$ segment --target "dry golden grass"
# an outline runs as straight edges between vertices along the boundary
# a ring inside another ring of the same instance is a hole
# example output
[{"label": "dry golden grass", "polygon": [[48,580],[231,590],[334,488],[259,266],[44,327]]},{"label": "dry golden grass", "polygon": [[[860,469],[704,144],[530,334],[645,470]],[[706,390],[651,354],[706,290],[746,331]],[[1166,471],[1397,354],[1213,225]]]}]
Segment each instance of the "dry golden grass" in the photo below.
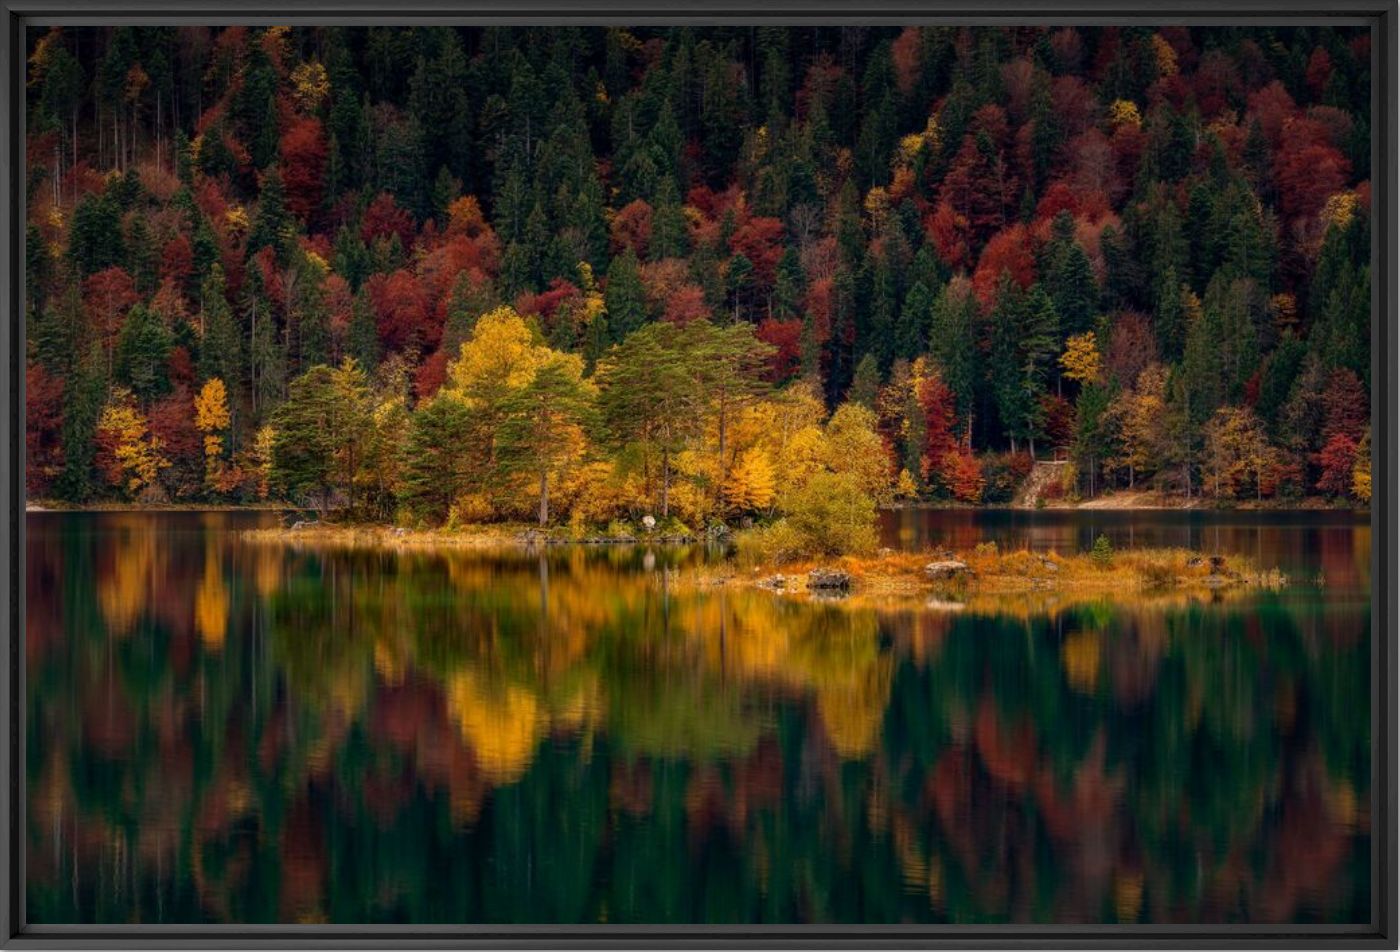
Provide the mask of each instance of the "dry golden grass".
[{"label": "dry golden grass", "polygon": [[244,541],[267,544],[336,548],[380,549],[427,549],[464,546],[497,547],[518,544],[520,534],[527,527],[506,524],[494,525],[474,525],[453,529],[413,530],[372,524],[313,524],[297,529],[282,527],[246,530],[239,535]]},{"label": "dry golden grass", "polygon": [[[842,569],[852,575],[852,593],[867,598],[933,597],[942,602],[974,607],[980,597],[1026,596],[1033,603],[1074,601],[1114,596],[1164,596],[1262,587],[1279,588],[1287,581],[1277,569],[1261,570],[1245,557],[1233,555],[1216,558],[1178,548],[1138,549],[1116,552],[1104,559],[1085,554],[1040,553],[1024,549],[1001,551],[990,544],[965,552],[889,552],[873,557],[846,556],[842,558],[785,562],[781,566],[707,567],[697,570],[700,583],[768,584],[777,573],[783,575],[785,593],[806,593],[806,574],[814,568]],[[969,569],[962,578],[929,579],[923,568],[931,562],[950,559],[965,563]]]}]

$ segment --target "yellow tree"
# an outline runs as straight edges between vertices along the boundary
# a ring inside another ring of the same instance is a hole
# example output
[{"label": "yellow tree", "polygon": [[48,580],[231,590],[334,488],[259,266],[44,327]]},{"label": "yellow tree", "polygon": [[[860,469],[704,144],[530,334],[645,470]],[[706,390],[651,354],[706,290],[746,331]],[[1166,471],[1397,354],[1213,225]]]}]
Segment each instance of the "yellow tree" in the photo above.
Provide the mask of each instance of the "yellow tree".
[{"label": "yellow tree", "polygon": [[227,403],[227,393],[222,379],[214,377],[207,381],[194,399],[195,423],[198,430],[204,434],[203,441],[207,485],[220,491],[226,491],[226,470],[223,451],[223,432],[230,426],[231,418]]},{"label": "yellow tree", "polygon": [[1085,384],[1098,382],[1102,372],[1102,361],[1097,345],[1095,332],[1089,331],[1070,337],[1066,343],[1066,350],[1060,358],[1060,363],[1066,378]]},{"label": "yellow tree", "polygon": [[849,401],[838,408],[824,428],[824,462],[831,473],[852,475],[859,489],[880,505],[888,504],[892,500],[893,476],[891,462],[884,443],[877,429],[875,413],[860,404]]},{"label": "yellow tree", "polygon": [[115,392],[100,415],[97,430],[98,439],[109,447],[113,457],[124,479],[125,489],[134,495],[154,485],[160,471],[172,465],[162,452],[162,442],[149,433],[148,419],[137,407],[130,391],[121,389]]},{"label": "yellow tree", "polygon": [[255,432],[251,447],[245,456],[246,462],[244,468],[254,477],[256,491],[260,499],[265,499],[269,496],[273,449],[276,439],[275,429],[270,425],[264,425]]},{"label": "yellow tree", "polygon": [[458,358],[449,365],[445,390],[452,396],[462,401],[471,412],[473,428],[469,451],[482,463],[477,476],[484,479],[495,472],[499,464],[497,438],[506,410],[505,404],[512,396],[531,384],[540,368],[554,352],[544,345],[536,331],[511,307],[502,306],[480,317],[467,340],[462,343]]},{"label": "yellow tree", "polygon": [[1117,461],[1128,468],[1130,489],[1140,473],[1158,467],[1167,455],[1169,437],[1166,409],[1167,370],[1163,365],[1154,362],[1142,370],[1134,390],[1124,394],[1109,408],[1120,433],[1122,451]]},{"label": "yellow tree", "polygon": [[1361,502],[1369,504],[1371,500],[1372,490],[1371,445],[1371,435],[1368,427],[1361,440],[1358,444],[1352,474],[1352,485],[1353,495]]},{"label": "yellow tree", "polygon": [[1207,455],[1216,497],[1238,498],[1252,483],[1257,497],[1262,498],[1266,474],[1278,463],[1278,453],[1269,443],[1262,423],[1251,408],[1226,406],[1219,409],[1205,427]]},{"label": "yellow tree", "polygon": [[741,511],[755,511],[765,509],[772,505],[775,497],[776,481],[772,463],[764,450],[759,447],[751,447],[741,453],[724,486],[725,501],[734,508]]}]

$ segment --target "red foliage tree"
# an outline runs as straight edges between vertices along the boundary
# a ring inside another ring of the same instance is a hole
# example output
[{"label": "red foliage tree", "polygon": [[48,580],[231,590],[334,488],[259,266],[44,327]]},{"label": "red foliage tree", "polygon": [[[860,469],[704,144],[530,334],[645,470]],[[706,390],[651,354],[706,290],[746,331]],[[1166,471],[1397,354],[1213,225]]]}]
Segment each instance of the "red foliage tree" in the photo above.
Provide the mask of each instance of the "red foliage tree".
[{"label": "red foliage tree", "polygon": [[1035,279],[1035,259],[1028,234],[1024,224],[1016,223],[993,236],[987,243],[979,260],[972,279],[974,294],[984,309],[990,307],[1003,272],[1008,273],[1014,282],[1022,288],[1027,288]]},{"label": "red foliage tree", "polygon": [[617,212],[610,229],[611,245],[614,254],[620,254],[627,248],[632,249],[639,259],[645,259],[649,248],[652,225],[652,208],[647,202],[639,198],[632,201]]},{"label": "red foliage tree", "polygon": [[1142,370],[1156,358],[1156,342],[1152,327],[1147,317],[1139,312],[1125,311],[1115,317],[1110,333],[1105,356],[1105,364],[1110,375],[1121,387],[1128,388],[1135,385]]},{"label": "red foliage tree", "polygon": [[132,278],[122,267],[113,266],[88,277],[84,282],[84,304],[91,323],[101,337],[104,346],[110,353],[128,310],[140,300]]},{"label": "red foliage tree", "polygon": [[992,133],[996,125],[988,118],[988,135],[980,137],[969,134],[965,137],[946,174],[939,195],[940,201],[947,203],[956,214],[965,220],[970,242],[974,246],[1003,225],[1018,193],[1017,184]]},{"label": "red foliage tree", "polygon": [[784,251],[784,227],[781,219],[769,217],[755,217],[749,219],[736,229],[730,241],[730,248],[733,253],[743,255],[753,266],[753,276],[756,284],[761,288],[770,288],[775,278],[776,266]]},{"label": "red foliage tree", "polygon": [[361,237],[366,245],[371,245],[376,238],[397,234],[406,252],[412,248],[415,235],[414,222],[409,212],[397,206],[392,195],[386,192],[378,195],[365,211],[361,224]]},{"label": "red foliage tree", "polygon": [[[1307,217],[1317,213],[1330,195],[1345,188],[1351,171],[1350,163],[1335,147],[1316,143],[1295,148],[1292,143],[1285,141],[1274,159],[1274,173],[1281,211],[1289,218]],[[1284,130],[1286,140],[1290,126]]]},{"label": "red foliage tree", "polygon": [[195,379],[195,366],[188,349],[183,345],[177,345],[171,348],[169,359],[169,376],[172,384],[178,388],[182,386],[188,388],[193,386]]},{"label": "red foliage tree", "polygon": [[710,316],[710,309],[705,300],[703,289],[696,284],[687,284],[677,289],[665,302],[662,318],[671,323],[682,325]]},{"label": "red foliage tree", "polygon": [[1296,105],[1292,97],[1280,81],[1275,80],[1251,93],[1248,99],[1249,114],[1259,122],[1260,129],[1271,146],[1276,147],[1280,143],[1285,123],[1296,112]]},{"label": "red foliage tree", "polygon": [[379,339],[386,350],[401,352],[412,344],[424,349],[436,346],[442,328],[432,317],[427,298],[419,281],[412,273],[404,269],[400,269],[389,275],[375,275],[367,283],[368,292],[375,311]]},{"label": "red foliage tree", "polygon": [[779,384],[794,378],[800,369],[800,354],[802,322],[796,319],[783,320],[772,318],[767,318],[760,322],[756,330],[757,338],[773,346],[775,350],[770,359],[766,376],[770,383]]},{"label": "red foliage tree", "polygon": [[1344,433],[1333,433],[1315,459],[1321,471],[1316,487],[1321,491],[1330,495],[1344,495],[1349,491],[1352,483],[1352,473],[1357,451],[1357,441]]},{"label": "red foliage tree", "polygon": [[173,481],[176,495],[188,495],[199,491],[203,485],[204,463],[203,434],[197,429],[192,408],[192,397],[185,387],[177,386],[171,394],[153,405],[148,416],[151,435],[161,442],[161,452],[173,464],[163,477],[163,481]]},{"label": "red foliage tree", "polygon": [[1236,63],[1231,55],[1223,50],[1215,49],[1203,54],[1197,69],[1194,82],[1197,106],[1204,118],[1212,118],[1227,108],[1243,94],[1243,86]]},{"label": "red foliage tree", "polygon": [[304,222],[309,221],[321,204],[324,188],[327,146],[321,122],[316,117],[303,117],[294,121],[283,134],[280,141],[281,175],[285,189],[287,207]]},{"label": "red foliage tree", "polygon": [[1317,46],[1310,55],[1305,72],[1305,81],[1315,100],[1320,100],[1333,73],[1333,66],[1331,58],[1326,49],[1321,46]]},{"label": "red foliage tree", "polygon": [[939,202],[925,221],[925,233],[943,262],[955,270],[966,269],[971,263],[970,235],[966,218],[958,213],[947,200]]},{"label": "red foliage tree", "polygon": [[63,460],[61,434],[65,387],[63,379],[47,372],[41,364],[30,364],[26,371],[25,411],[26,415],[26,456],[25,475],[27,492],[32,496],[41,495],[61,469]]},{"label": "red foliage tree", "polygon": [[1359,441],[1370,420],[1369,400],[1363,384],[1351,369],[1337,369],[1329,375],[1322,396],[1324,412],[1324,440],[1340,435],[1345,436],[1355,442]]},{"label": "red foliage tree", "polygon": [[430,399],[446,381],[446,371],[449,355],[440,349],[433,352],[419,367],[414,384],[415,393],[420,401]]},{"label": "red foliage tree", "polygon": [[920,27],[906,26],[891,46],[891,56],[894,69],[896,86],[903,95],[908,95],[914,91],[922,65],[922,44]]},{"label": "red foliage tree", "polygon": [[985,481],[980,463],[969,449],[964,444],[943,456],[938,467],[938,475],[955,499],[964,502],[974,504],[981,501]]},{"label": "red foliage tree", "polygon": [[954,431],[956,410],[954,396],[938,374],[920,378],[917,387],[916,396],[925,419],[925,438],[924,451],[921,463],[922,474],[926,479],[937,473],[943,460],[958,449],[958,441]]},{"label": "red foliage tree", "polygon": [[186,290],[193,270],[193,254],[190,242],[184,234],[180,234],[163,244],[159,272],[162,280],[171,280],[182,290]]}]

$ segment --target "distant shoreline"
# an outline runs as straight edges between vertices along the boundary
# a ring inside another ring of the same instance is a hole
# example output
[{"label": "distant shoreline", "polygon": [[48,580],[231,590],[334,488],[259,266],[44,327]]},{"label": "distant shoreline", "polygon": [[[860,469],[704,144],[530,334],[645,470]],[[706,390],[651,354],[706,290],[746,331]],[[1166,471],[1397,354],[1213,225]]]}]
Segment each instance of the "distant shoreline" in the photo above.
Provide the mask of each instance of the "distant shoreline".
[{"label": "distant shoreline", "polygon": [[[1170,512],[1174,511],[1213,512],[1342,512],[1368,515],[1371,510],[1348,504],[1335,504],[1321,497],[1308,497],[1286,504],[1276,500],[1256,501],[1238,501],[1229,505],[1215,505],[1199,498],[1162,497],[1154,493],[1125,493],[1105,495],[1078,502],[1058,500],[1034,507],[1001,504],[971,505],[937,502],[903,502],[884,507],[882,511],[1014,512],[1019,513],[1054,512]],[[174,503],[152,504],[105,502],[83,504],[40,500],[26,501],[26,513],[63,512],[305,512],[310,514],[311,510],[288,503]],[[523,524],[502,524],[517,532],[532,528]],[[392,531],[396,526],[386,523],[376,527]]]}]

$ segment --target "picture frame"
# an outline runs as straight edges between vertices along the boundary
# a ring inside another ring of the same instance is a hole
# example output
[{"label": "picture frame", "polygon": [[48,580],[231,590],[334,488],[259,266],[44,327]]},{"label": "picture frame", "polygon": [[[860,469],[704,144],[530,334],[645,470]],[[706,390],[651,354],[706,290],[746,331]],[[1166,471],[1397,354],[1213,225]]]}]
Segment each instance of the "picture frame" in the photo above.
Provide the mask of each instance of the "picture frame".
[{"label": "picture frame", "polygon": [[[289,0],[274,5],[249,0],[2,0],[4,56],[0,92],[5,111],[0,167],[0,281],[3,324],[0,353],[7,375],[0,429],[0,506],[5,513],[0,561],[7,583],[0,595],[6,650],[0,663],[0,733],[5,749],[0,771],[0,947],[18,949],[135,948],[1054,948],[1397,948],[1396,720],[1397,682],[1396,465],[1397,353],[1397,155],[1397,44],[1400,9],[1394,0],[1347,0],[1333,7],[1318,0],[1163,0],[1150,6],[1115,0],[994,0],[981,4],[940,0],[887,0],[865,5],[843,0],[773,0],[759,7],[709,0],[680,4],[641,0],[493,0],[406,0],[389,8],[366,0]],[[561,25],[770,25],[1247,24],[1268,22],[1368,25],[1371,31],[1373,201],[1371,342],[1374,497],[1371,506],[1372,862],[1372,922],[1348,926],[888,925],[735,926],[559,925],[511,926],[256,925],[198,926],[135,925],[67,926],[29,924],[25,917],[25,423],[24,225],[25,30],[33,26],[130,24]]]}]

